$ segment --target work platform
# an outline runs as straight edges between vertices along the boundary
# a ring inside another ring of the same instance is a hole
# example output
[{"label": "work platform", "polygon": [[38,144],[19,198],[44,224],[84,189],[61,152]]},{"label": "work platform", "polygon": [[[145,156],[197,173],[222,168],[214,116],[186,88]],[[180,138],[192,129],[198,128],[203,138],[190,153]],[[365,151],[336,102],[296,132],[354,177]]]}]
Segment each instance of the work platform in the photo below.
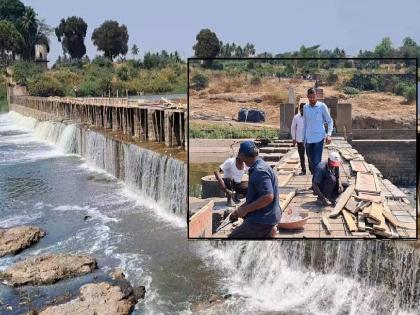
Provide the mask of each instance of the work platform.
[{"label": "work platform", "polygon": [[[340,153],[343,163],[340,169],[340,180],[347,185],[347,189],[338,197],[336,206],[322,206],[316,203],[317,196],[310,189],[312,185],[312,177],[309,173],[308,165],[306,160],[307,175],[300,175],[300,166],[298,154],[296,147],[291,147],[289,140],[277,140],[259,151],[268,152],[262,155],[273,154],[276,158],[268,157],[268,161],[276,160],[280,155],[280,160],[272,165],[278,174],[280,201],[283,210],[287,212],[289,208],[297,209],[301,215],[308,216],[307,222],[302,229],[291,230],[279,229],[274,237],[288,239],[316,238],[329,239],[341,239],[364,238],[368,239],[387,238],[412,239],[416,237],[416,219],[417,215],[415,205],[410,204],[405,194],[388,180],[384,178],[378,169],[373,165],[366,162],[361,154],[352,148],[350,144],[341,137],[335,137],[331,144],[324,147],[322,160],[327,161],[329,150],[334,150]],[[226,207],[226,198],[213,197],[206,199],[190,199],[190,213],[192,208],[195,212],[190,214],[190,237],[226,238],[232,230],[241,224],[242,220],[230,224],[216,232],[216,229],[234,207]],[[198,221],[200,217],[204,218],[204,212],[207,219],[211,216],[213,221],[211,225],[207,224],[206,233],[201,230]],[[272,150],[271,148],[282,148],[282,150]],[[210,234],[210,226],[214,227]]]}]

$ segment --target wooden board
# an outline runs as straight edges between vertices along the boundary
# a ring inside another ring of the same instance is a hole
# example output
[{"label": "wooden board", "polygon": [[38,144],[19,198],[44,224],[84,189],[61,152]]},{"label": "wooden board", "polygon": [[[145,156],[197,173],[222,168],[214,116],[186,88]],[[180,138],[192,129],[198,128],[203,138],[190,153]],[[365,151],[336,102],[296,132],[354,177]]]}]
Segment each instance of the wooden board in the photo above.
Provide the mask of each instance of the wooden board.
[{"label": "wooden board", "polygon": [[296,194],[296,190],[289,192],[289,194],[287,194],[286,198],[281,202],[280,206],[282,211],[286,211],[285,210],[290,202],[294,197]]},{"label": "wooden board", "polygon": [[392,213],[386,205],[384,205],[382,213],[383,213],[383,215],[393,226],[398,227],[403,227],[403,226],[398,220]]},{"label": "wooden board", "polygon": [[365,162],[363,161],[351,160],[350,163],[351,168],[353,171],[354,172],[360,172],[365,173],[369,172],[369,169],[367,167]]},{"label": "wooden board", "polygon": [[293,173],[291,173],[287,175],[280,175],[278,176],[279,186],[282,187],[286,186],[290,179],[293,177]]},{"label": "wooden board", "polygon": [[331,218],[337,217],[340,213],[342,209],[345,205],[354,192],[355,186],[354,184],[353,184],[349,186],[339,197],[335,207],[331,214],[328,216]]},{"label": "wooden board", "polygon": [[376,202],[380,203],[382,199],[381,195],[372,194],[368,193],[359,192],[357,196],[355,196],[357,199],[367,201]]},{"label": "wooden board", "polygon": [[385,219],[382,214],[382,205],[378,203],[374,202],[373,202],[371,206],[371,209],[367,216],[367,217],[379,222],[385,221]]},{"label": "wooden board", "polygon": [[367,229],[364,228],[366,227],[365,224],[365,219],[362,213],[359,212],[357,217],[357,221],[358,231],[363,232]]},{"label": "wooden board", "polygon": [[351,232],[355,232],[358,231],[358,228],[355,221],[349,211],[348,211],[344,209],[342,210],[343,216],[348,227]]},{"label": "wooden board", "polygon": [[356,191],[361,192],[380,193],[380,188],[376,186],[376,183],[373,174],[367,173],[357,172],[356,183]]},{"label": "wooden board", "polygon": [[359,203],[354,199],[356,198],[351,197],[347,202],[344,208],[354,214],[356,214],[356,213],[358,209],[357,207]]},{"label": "wooden board", "polygon": [[332,228],[326,216],[324,216],[326,215],[322,216],[322,222],[326,229],[327,234],[332,234]]},{"label": "wooden board", "polygon": [[382,179],[382,182],[384,185],[390,192],[394,198],[407,198],[407,195],[403,192],[397,187],[393,184],[387,179]]}]

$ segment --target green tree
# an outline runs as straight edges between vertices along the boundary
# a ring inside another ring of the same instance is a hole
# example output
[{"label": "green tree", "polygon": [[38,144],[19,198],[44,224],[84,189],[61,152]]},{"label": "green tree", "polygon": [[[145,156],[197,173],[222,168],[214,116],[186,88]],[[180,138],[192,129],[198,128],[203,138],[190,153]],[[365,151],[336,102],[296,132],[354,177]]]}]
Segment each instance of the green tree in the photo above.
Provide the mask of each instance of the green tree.
[{"label": "green tree", "polygon": [[381,42],[375,47],[374,52],[375,56],[381,58],[386,58],[393,57],[393,46],[391,41],[389,37],[384,37]]},{"label": "green tree", "polygon": [[133,56],[137,56],[139,53],[139,47],[135,44],[134,44],[131,49],[131,52]]},{"label": "green tree", "polygon": [[[6,62],[10,57],[14,60],[16,52],[19,52],[23,42],[23,39],[21,35],[17,30],[13,24],[13,23],[7,20],[0,20],[0,58],[2,62]],[[8,53],[12,54],[9,58]]]},{"label": "green tree", "polygon": [[120,55],[126,55],[128,51],[128,45],[127,45],[129,37],[128,31],[125,25],[120,26],[118,22],[110,20],[104,22],[101,26],[95,29],[92,35],[92,40],[97,49],[104,52],[104,56],[110,59],[112,59]]},{"label": "green tree", "polygon": [[25,12],[25,7],[24,5],[21,1],[17,0],[0,0],[0,20],[6,20],[10,21],[15,24],[24,14]]},{"label": "green tree", "polygon": [[193,47],[194,52],[196,57],[201,58],[213,58],[217,56],[220,50],[220,42],[216,34],[209,29],[203,29],[196,35],[196,43]]},{"label": "green tree", "polygon": [[84,43],[84,40],[86,36],[87,28],[87,24],[81,17],[73,16],[66,19],[62,19],[58,27],[55,28],[55,33],[57,37],[58,41],[62,43],[63,52],[69,54],[71,58],[77,59],[81,59],[85,55],[86,51],[86,47]]},{"label": "green tree", "polygon": [[[420,56],[420,48],[417,44],[412,38],[408,37],[407,37],[403,39],[403,46],[400,47],[399,52],[400,57],[405,58],[419,58]],[[407,66],[411,65],[415,65],[415,61],[408,60],[404,62]]]}]

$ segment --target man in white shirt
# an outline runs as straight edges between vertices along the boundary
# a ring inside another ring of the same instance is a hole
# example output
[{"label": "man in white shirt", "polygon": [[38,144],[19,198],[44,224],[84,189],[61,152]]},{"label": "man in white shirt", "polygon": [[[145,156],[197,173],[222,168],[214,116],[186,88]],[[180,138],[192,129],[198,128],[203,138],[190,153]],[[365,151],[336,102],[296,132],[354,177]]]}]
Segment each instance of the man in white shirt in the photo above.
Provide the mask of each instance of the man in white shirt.
[{"label": "man in white shirt", "polygon": [[304,134],[304,125],[305,121],[303,115],[303,109],[304,103],[299,104],[299,111],[294,117],[292,121],[291,130],[291,134],[293,141],[293,146],[297,145],[299,155],[300,159],[301,169],[302,170],[301,174],[304,175],[306,174],[305,157]]},{"label": "man in white shirt", "polygon": [[[220,188],[226,193],[227,197],[227,202],[229,206],[233,205],[232,198],[234,202],[238,203],[240,201],[238,195],[239,194],[246,196],[248,188],[247,183],[241,181],[243,176],[249,169],[245,164],[239,157],[233,157],[226,160],[220,167],[219,171],[215,171],[214,173],[219,183]],[[220,171],[224,172],[223,173],[223,179],[221,179]]]}]

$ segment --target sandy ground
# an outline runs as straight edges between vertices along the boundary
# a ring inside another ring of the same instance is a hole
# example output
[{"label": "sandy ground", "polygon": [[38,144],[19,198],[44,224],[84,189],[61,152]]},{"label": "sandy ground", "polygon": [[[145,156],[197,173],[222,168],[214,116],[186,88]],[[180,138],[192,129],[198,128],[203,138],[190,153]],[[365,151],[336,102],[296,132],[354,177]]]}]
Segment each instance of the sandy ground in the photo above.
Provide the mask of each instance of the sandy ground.
[{"label": "sandy ground", "polygon": [[[288,88],[293,86],[297,98],[304,97],[308,88],[314,86],[314,81],[291,79],[285,79],[279,80],[275,78],[266,80],[260,85],[254,86],[249,84],[245,76],[228,79],[225,77],[217,78],[210,81],[209,87],[201,91],[190,90],[190,120],[195,121],[224,121],[231,122],[237,119],[238,111],[242,108],[256,108],[264,110],[267,118],[266,125],[278,125],[280,118],[278,107],[279,103],[287,101],[288,97]],[[363,128],[361,120],[367,118],[386,121],[384,128],[400,128],[405,129],[413,128],[416,124],[416,111],[415,102],[407,104],[404,97],[394,95],[390,93],[363,92],[355,96],[348,96],[331,86],[322,86],[326,97],[337,96],[340,102],[351,102],[353,119],[357,124],[356,128]]]}]

